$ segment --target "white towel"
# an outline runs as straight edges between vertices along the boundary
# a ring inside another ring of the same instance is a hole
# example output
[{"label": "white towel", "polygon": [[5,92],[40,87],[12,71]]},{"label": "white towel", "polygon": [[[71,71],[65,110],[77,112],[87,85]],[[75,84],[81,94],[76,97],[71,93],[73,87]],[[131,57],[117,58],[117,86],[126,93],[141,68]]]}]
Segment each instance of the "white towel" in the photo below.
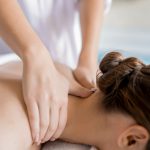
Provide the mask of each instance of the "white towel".
[{"label": "white towel", "polygon": [[20,58],[15,54],[3,54],[5,55],[0,55],[0,65],[2,65],[9,62],[14,61],[20,61]]}]

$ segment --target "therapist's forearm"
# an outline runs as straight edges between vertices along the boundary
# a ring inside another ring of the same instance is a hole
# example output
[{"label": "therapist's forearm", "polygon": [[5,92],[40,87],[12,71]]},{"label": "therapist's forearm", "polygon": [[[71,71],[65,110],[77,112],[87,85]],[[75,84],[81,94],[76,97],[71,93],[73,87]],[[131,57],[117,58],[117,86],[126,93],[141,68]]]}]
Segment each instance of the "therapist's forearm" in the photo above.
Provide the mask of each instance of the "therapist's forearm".
[{"label": "therapist's forearm", "polygon": [[[85,60],[85,57],[89,59],[96,59],[98,51],[99,41],[100,34],[101,28],[103,21],[103,9],[104,3],[103,5],[103,0],[80,0],[80,20],[81,24],[82,38],[82,49],[80,57],[80,61],[82,64],[82,60]],[[95,60],[90,60],[93,61]]]},{"label": "therapist's forearm", "polygon": [[28,22],[21,9],[17,1],[18,0],[0,0],[0,35],[11,48],[11,49],[21,57],[21,59],[26,59],[26,57],[30,57],[35,55],[36,57],[42,53],[42,51],[46,50],[45,46],[43,44]]}]

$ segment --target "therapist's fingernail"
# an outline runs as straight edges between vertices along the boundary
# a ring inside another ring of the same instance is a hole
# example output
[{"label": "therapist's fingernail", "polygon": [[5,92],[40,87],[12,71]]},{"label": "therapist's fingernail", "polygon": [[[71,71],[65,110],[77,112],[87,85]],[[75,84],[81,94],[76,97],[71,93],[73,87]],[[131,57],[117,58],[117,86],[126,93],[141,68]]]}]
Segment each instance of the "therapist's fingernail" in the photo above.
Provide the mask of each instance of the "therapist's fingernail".
[{"label": "therapist's fingernail", "polygon": [[91,87],[90,92],[94,92],[98,89],[95,88],[92,88]]},{"label": "therapist's fingernail", "polygon": [[55,138],[51,138],[51,141],[55,141],[56,139]]},{"label": "therapist's fingernail", "polygon": [[45,143],[45,140],[43,139],[42,138],[41,143]]}]

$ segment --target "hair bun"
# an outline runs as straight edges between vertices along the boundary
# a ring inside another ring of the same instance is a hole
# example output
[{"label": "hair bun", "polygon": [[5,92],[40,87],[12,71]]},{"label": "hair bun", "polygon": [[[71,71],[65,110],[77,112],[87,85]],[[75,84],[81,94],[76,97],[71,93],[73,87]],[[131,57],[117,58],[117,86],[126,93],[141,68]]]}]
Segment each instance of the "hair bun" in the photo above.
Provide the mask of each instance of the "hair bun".
[{"label": "hair bun", "polygon": [[144,74],[150,75],[150,65],[149,65],[142,67],[141,72]]},{"label": "hair bun", "polygon": [[99,68],[102,72],[103,74],[109,71],[120,64],[124,59],[124,58],[121,53],[117,52],[111,52],[106,55],[105,56],[102,60],[100,64]]},{"label": "hair bun", "polygon": [[102,72],[102,76],[97,76],[97,84],[102,91],[106,94],[112,93],[116,91],[118,89],[122,87],[124,87],[124,85],[128,84],[128,83],[131,78],[130,78],[133,73],[137,73],[141,71],[142,71],[145,73],[149,73],[148,69],[144,67],[145,65],[138,59],[134,57],[125,58],[118,52],[110,52],[105,56],[101,62],[99,67]]}]

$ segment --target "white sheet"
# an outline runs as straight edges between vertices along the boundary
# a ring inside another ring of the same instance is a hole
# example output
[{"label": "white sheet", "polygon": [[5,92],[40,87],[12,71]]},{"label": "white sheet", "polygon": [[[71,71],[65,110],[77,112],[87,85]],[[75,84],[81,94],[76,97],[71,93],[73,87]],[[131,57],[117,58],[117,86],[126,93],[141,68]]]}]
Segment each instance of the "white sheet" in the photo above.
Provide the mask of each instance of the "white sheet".
[{"label": "white sheet", "polygon": [[12,53],[10,54],[6,54],[0,55],[0,65],[2,65],[9,62],[14,61],[20,61],[20,59],[16,54]]}]

